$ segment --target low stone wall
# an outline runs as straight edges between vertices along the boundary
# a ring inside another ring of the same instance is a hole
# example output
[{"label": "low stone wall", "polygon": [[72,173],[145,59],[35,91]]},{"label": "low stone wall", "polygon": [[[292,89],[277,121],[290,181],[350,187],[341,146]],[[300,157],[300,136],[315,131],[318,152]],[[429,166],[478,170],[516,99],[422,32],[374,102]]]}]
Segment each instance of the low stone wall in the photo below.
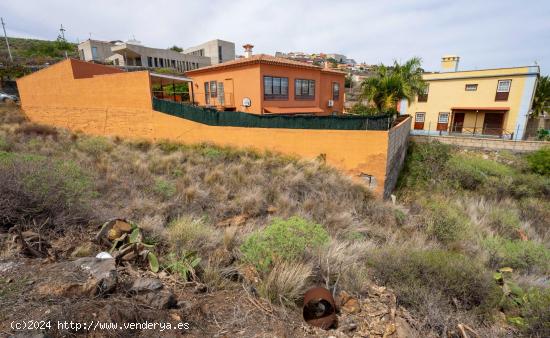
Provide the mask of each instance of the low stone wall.
[{"label": "low stone wall", "polygon": [[445,136],[411,135],[411,140],[415,142],[425,142],[436,141],[461,147],[489,150],[509,150],[515,152],[528,152],[535,151],[545,146],[550,146],[550,142],[534,141],[518,141],[498,139],[466,137]]}]

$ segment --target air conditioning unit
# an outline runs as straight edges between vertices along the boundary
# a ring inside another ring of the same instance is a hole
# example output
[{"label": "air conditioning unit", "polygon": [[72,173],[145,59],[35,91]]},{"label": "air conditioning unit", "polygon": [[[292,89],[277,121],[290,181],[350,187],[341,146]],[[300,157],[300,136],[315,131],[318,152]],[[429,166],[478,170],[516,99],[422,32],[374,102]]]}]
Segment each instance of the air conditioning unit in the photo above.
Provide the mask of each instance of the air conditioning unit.
[{"label": "air conditioning unit", "polygon": [[328,100],[328,107],[333,107],[334,105],[334,101],[332,100]]}]

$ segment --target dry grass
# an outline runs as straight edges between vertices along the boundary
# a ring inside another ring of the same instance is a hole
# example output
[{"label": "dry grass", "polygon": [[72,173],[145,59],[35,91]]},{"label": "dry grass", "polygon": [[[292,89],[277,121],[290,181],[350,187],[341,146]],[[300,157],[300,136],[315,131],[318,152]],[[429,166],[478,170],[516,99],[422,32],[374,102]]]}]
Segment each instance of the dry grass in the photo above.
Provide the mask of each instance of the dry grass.
[{"label": "dry grass", "polygon": [[312,265],[296,262],[281,262],[274,265],[265,279],[261,281],[258,290],[260,295],[274,303],[285,305],[291,305],[301,298],[309,285],[309,279],[312,275]]},{"label": "dry grass", "polygon": [[[485,325],[476,311],[481,310],[479,291],[469,289],[470,281],[477,282],[493,269],[484,241],[490,236],[500,236],[515,241],[518,226],[529,239],[548,247],[550,239],[550,202],[544,192],[544,180],[527,175],[517,181],[517,187],[508,184],[504,193],[499,194],[498,179],[486,180],[481,189],[471,191],[450,184],[445,176],[449,150],[423,152],[416,166],[405,174],[399,197],[403,205],[397,206],[373,199],[370,191],[319,160],[307,161],[265,152],[216,147],[207,144],[189,145],[163,141],[156,143],[144,140],[125,141],[118,138],[93,137],[28,123],[17,109],[0,107],[0,151],[11,155],[40,157],[56,163],[71,163],[89,177],[89,185],[81,205],[67,203],[74,194],[31,194],[33,206],[52,206],[43,214],[14,212],[15,208],[1,206],[9,217],[9,224],[36,218],[58,219],[50,225],[89,223],[95,226],[115,216],[133,220],[142,227],[148,240],[157,243],[160,254],[197,252],[202,261],[196,270],[198,278],[212,290],[233,287],[242,258],[239,247],[248,236],[271,223],[274,218],[298,217],[320,224],[331,237],[324,250],[308,253],[293,260],[278,262],[259,275],[258,294],[274,303],[293,308],[307,287],[322,284],[361,295],[375,273],[381,281],[394,286],[402,303],[423,319],[426,337],[435,331],[438,335],[460,320],[478,328]],[[467,236],[461,231],[447,233],[448,227],[435,222],[446,208],[432,207],[426,201],[437,200],[458,213],[449,224],[468,223]],[[494,175],[524,170],[522,164],[506,169],[501,166],[516,162],[515,154],[496,159],[501,165],[485,164],[480,168]],[[513,277],[523,286],[548,287],[547,279],[537,273],[524,273]],[[20,175],[12,168],[3,172],[1,189],[16,181],[17,201],[23,196]],[[457,176],[460,171],[453,171],[448,175],[462,183],[484,179],[484,175]],[[221,228],[219,224],[236,217],[244,219],[242,224]],[[440,283],[430,289],[427,285],[434,282],[416,273],[422,269]],[[46,180],[64,185],[63,174]],[[452,297],[460,304],[465,304],[474,308],[457,308]],[[461,268],[460,264],[475,265],[476,269]],[[417,253],[413,260],[406,256],[407,251]],[[469,165],[477,167],[478,155]],[[32,176],[36,172],[21,168]],[[442,177],[442,181],[434,181],[434,177]],[[464,276],[471,273],[479,276]]]}]

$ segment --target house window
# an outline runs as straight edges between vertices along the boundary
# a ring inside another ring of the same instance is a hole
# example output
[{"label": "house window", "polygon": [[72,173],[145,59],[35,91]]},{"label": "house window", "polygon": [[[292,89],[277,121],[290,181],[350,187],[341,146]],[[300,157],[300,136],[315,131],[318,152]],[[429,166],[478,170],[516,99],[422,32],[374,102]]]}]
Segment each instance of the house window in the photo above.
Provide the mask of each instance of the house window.
[{"label": "house window", "polygon": [[439,112],[438,123],[442,123],[446,124],[448,123],[449,113],[442,113],[444,112],[440,113]]},{"label": "house window", "polygon": [[79,52],[80,58],[81,60],[85,60],[85,54],[83,49],[80,49]]},{"label": "house window", "polygon": [[466,84],[465,87],[465,91],[477,91],[477,89],[478,85],[476,84]]},{"label": "house window", "polygon": [[438,131],[447,131],[448,127],[449,117],[449,113],[447,112],[440,112],[438,117],[437,130]]},{"label": "house window", "polygon": [[509,80],[499,80],[497,85],[497,89],[495,99],[495,101],[507,101],[508,99],[509,94],[511,86],[511,80],[507,79]]},{"label": "house window", "polygon": [[152,69],[153,65],[152,57],[147,57],[148,63],[148,67],[151,67]]},{"label": "house window", "polygon": [[97,60],[99,59],[98,55],[98,51],[97,47],[92,47],[92,58],[93,60]]},{"label": "house window", "polygon": [[162,58],[160,58],[160,67],[164,67],[164,59]]},{"label": "house window", "polygon": [[417,130],[423,130],[424,128],[425,117],[425,113],[423,112],[418,112],[415,114],[415,118],[414,129]]},{"label": "house window", "polygon": [[315,81],[313,80],[301,79],[295,79],[295,98],[298,99],[307,99],[311,100],[314,99],[315,95]]},{"label": "house window", "polygon": [[288,78],[284,77],[280,77],[264,76],[264,100],[288,100]]},{"label": "house window", "polygon": [[218,62],[221,63],[222,63],[222,47],[220,44],[218,47]]},{"label": "house window", "polygon": [[428,84],[423,91],[423,92],[418,95],[418,102],[427,102],[428,98],[429,90],[429,84]]},{"label": "house window", "polygon": [[215,81],[210,81],[210,95],[212,98],[216,98],[217,96],[217,82]]},{"label": "house window", "polygon": [[210,86],[209,82],[205,82],[204,84],[205,96],[205,104],[210,104],[209,85]]},{"label": "house window", "polygon": [[154,59],[154,67],[158,67],[158,59],[156,56]]},{"label": "house window", "polygon": [[337,82],[333,82],[332,85],[332,99],[335,101],[339,100],[340,91],[339,90],[339,83]]}]

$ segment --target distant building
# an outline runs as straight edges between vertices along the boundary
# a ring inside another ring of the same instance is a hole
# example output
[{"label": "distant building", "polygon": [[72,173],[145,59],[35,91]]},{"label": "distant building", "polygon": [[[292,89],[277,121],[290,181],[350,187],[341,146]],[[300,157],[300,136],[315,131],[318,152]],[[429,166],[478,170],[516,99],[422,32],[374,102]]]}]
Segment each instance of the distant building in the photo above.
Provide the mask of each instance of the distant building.
[{"label": "distant building", "polygon": [[115,65],[124,66],[133,66],[153,68],[171,68],[182,72],[212,65],[209,57],[186,54],[168,49],[153,48],[140,45],[139,42],[133,41],[131,42],[119,43],[111,47],[113,55],[105,60],[110,61]]},{"label": "distant building", "polygon": [[220,40],[214,40],[193,48],[186,50],[190,52],[179,52],[169,49],[155,48],[143,46],[139,41],[131,40],[126,42],[118,41],[102,41],[89,39],[79,44],[78,47],[80,59],[86,61],[93,61],[103,63],[111,63],[117,66],[155,68],[171,68],[178,71],[183,72],[219,63],[220,60],[225,61],[235,59],[235,52],[234,43]]},{"label": "distant building", "polygon": [[243,58],[191,71],[186,74],[192,78],[196,102],[202,106],[206,106],[228,111],[235,110],[258,114],[307,114],[322,115],[339,114],[343,112],[345,73],[310,64],[264,54],[252,55],[252,45],[245,45],[245,57]]},{"label": "distant building", "polygon": [[334,59],[339,63],[345,63],[347,59],[346,55],[338,54],[332,53],[334,54],[326,54],[326,58],[329,59]]},{"label": "distant building", "polygon": [[111,48],[120,41],[104,41],[88,39],[78,45],[79,57],[81,60],[88,61],[104,62],[109,57],[113,55]]},{"label": "distant building", "polygon": [[513,139],[520,139],[524,138],[527,121],[530,112],[536,86],[540,71],[538,66],[517,67],[463,71],[458,69],[459,56],[450,55],[442,57],[441,72],[433,73],[426,73],[422,76],[428,85],[427,90],[423,94],[416,97],[413,102],[402,101],[399,106],[401,114],[408,114],[413,117],[412,134],[420,134],[467,135],[479,137],[495,137]]},{"label": "distant building", "polygon": [[216,39],[204,43],[197,46],[184,49],[183,53],[192,55],[209,57],[211,60],[211,64],[213,65],[233,60],[235,59],[235,44],[232,42]]}]

